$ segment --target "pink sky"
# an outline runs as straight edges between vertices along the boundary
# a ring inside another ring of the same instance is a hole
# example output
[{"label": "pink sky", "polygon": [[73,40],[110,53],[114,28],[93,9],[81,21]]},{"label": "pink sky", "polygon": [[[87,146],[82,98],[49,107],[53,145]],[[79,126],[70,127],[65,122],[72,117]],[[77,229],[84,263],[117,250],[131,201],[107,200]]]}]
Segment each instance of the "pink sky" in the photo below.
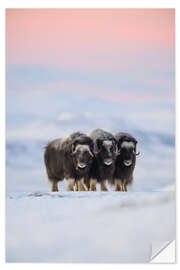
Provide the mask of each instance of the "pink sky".
[{"label": "pink sky", "polygon": [[130,63],[136,65],[138,61],[141,62],[141,55],[146,61],[151,61],[152,55],[158,55],[162,53],[162,64],[168,64],[169,58],[164,59],[163,56],[168,52],[172,53],[174,46],[174,9],[76,9],[7,9],[7,64],[13,64],[20,63],[53,65],[68,68],[89,68],[124,67],[128,67]]}]

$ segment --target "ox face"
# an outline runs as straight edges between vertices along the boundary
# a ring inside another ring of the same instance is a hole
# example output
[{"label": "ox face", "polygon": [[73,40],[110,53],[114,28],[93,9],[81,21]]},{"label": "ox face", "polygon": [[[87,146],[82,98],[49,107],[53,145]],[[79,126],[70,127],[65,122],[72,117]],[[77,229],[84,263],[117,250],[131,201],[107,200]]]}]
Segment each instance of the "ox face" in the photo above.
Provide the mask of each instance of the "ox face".
[{"label": "ox face", "polygon": [[78,144],[74,146],[72,150],[74,164],[77,171],[82,172],[80,173],[87,171],[91,165],[94,157],[89,145]]},{"label": "ox face", "polygon": [[100,158],[105,166],[110,166],[114,162],[116,155],[116,142],[111,140],[97,140],[98,153],[100,157]]},{"label": "ox face", "polygon": [[131,166],[134,160],[136,153],[136,144],[134,142],[130,141],[123,141],[120,146],[120,153],[121,159],[124,165],[128,167],[129,166]]}]

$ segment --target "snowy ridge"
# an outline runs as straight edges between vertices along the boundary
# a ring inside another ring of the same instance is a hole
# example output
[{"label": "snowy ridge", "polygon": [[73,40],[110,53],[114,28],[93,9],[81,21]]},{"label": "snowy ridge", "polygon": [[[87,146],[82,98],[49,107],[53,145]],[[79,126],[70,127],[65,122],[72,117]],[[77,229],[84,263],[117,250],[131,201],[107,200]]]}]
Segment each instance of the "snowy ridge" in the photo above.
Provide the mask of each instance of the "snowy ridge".
[{"label": "snowy ridge", "polygon": [[38,191],[34,192],[14,193],[12,192],[7,194],[7,199],[18,199],[33,198],[52,199],[70,199],[77,200],[82,199],[87,202],[90,200],[96,202],[96,207],[98,202],[101,203],[102,201],[105,206],[107,202],[109,207],[111,205],[117,206],[124,207],[142,207],[150,205],[150,206],[158,204],[165,203],[171,201],[175,199],[175,194],[173,191],[167,192],[128,192],[126,193],[109,191],[111,192],[99,192],[101,191],[93,192],[65,192],[67,191],[59,192],[45,192]]}]

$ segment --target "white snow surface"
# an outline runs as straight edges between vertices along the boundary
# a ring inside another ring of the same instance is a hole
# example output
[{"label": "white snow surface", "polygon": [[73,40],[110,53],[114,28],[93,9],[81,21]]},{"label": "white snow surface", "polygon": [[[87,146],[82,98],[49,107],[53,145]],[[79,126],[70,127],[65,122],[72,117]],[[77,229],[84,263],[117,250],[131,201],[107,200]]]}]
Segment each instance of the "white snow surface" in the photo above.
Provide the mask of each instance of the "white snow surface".
[{"label": "white snow surface", "polygon": [[154,192],[116,192],[112,191],[106,192],[70,192],[62,191],[53,193],[49,192],[13,192],[7,193],[6,208],[6,262],[51,262],[84,263],[140,263],[149,262],[151,255],[151,243],[154,241],[169,241],[175,239],[175,192],[166,190]]}]

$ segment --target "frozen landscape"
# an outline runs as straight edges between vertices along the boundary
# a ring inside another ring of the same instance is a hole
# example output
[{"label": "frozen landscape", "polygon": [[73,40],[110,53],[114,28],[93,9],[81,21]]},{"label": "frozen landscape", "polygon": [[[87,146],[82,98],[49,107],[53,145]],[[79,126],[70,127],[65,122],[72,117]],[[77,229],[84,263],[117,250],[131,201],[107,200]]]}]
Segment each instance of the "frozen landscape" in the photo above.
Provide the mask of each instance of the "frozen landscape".
[{"label": "frozen landscape", "polygon": [[[88,11],[74,10],[8,9],[7,12],[6,119],[6,262],[90,262],[95,263],[150,262],[152,243],[175,240],[175,128],[174,53],[174,9],[128,9]],[[43,162],[44,147],[53,139],[67,136],[76,130],[89,134],[94,128],[101,128],[113,133],[121,131],[131,133],[138,141],[137,149],[141,154],[137,158],[133,185],[128,188],[128,192],[115,192],[108,186],[108,192],[82,192],[66,192],[66,180],[59,184],[59,193],[51,193]]]},{"label": "frozen landscape", "polygon": [[[132,110],[126,111],[125,106],[101,100],[87,99],[57,92],[52,95],[48,92],[39,92],[29,94],[17,93],[12,97],[7,99],[8,105],[7,139],[6,156],[7,160],[6,179],[7,200],[6,205],[6,262],[121,262],[148,262],[151,257],[151,243],[155,241],[169,241],[175,239],[175,197],[174,193],[175,183],[174,167],[175,162],[174,139],[173,105],[169,104],[146,106],[146,113],[143,112],[144,106],[130,104]],[[138,151],[142,152],[137,158],[133,184],[126,193],[114,192],[110,186],[108,192],[66,192],[67,181],[60,183],[58,193],[50,193],[50,185],[46,175],[43,158],[44,148],[48,141],[61,136],[66,136],[72,132],[78,130],[89,133],[93,128],[99,126],[114,133],[119,130],[129,131],[138,139]],[[67,100],[76,104],[68,113],[65,109]],[[46,110],[49,102],[54,105],[50,118]],[[81,116],[81,105],[85,101],[87,111]],[[112,107],[112,111],[106,112],[105,107]],[[39,114],[34,118],[34,110]],[[41,111],[37,110],[41,103]],[[104,110],[102,114],[98,109]],[[94,112],[90,111],[93,106]]]},{"label": "frozen landscape", "polygon": [[[8,107],[7,119],[6,180],[7,199],[6,206],[6,262],[121,262],[148,262],[151,257],[151,243],[155,241],[169,241],[175,239],[175,178],[174,169],[175,165],[173,108],[172,104],[151,105],[146,106],[146,113],[144,113],[144,105],[138,106],[131,104],[131,110],[126,111],[125,106],[101,100],[87,99],[57,92],[51,95],[49,91],[43,92],[17,93],[12,97],[7,99]],[[109,192],[66,192],[67,181],[60,183],[58,193],[50,193],[50,186],[46,174],[43,159],[44,148],[48,141],[61,136],[66,136],[72,132],[78,130],[89,133],[93,128],[99,126],[114,133],[119,130],[129,131],[138,139],[138,150],[142,153],[137,158],[133,184],[126,193],[117,193],[109,186]],[[54,105],[50,118],[46,110],[49,102]],[[67,99],[71,104],[76,104],[69,112],[65,111]],[[81,116],[81,105],[85,101],[87,111]],[[106,112],[105,107],[112,107],[111,111]],[[34,118],[34,110],[39,114]],[[41,103],[41,111],[37,110]],[[93,106],[94,112],[90,111]],[[99,112],[100,107],[103,113]]]},{"label": "frozen landscape", "polygon": [[[169,241],[175,239],[175,204],[174,147],[173,124],[170,118],[164,117],[165,124],[153,126],[153,122],[157,115],[154,108],[154,119],[150,107],[149,115],[147,108],[145,120],[142,116],[140,111],[133,123],[131,116],[123,116],[124,109],[114,105],[113,109],[119,111],[121,119],[109,116],[109,111],[105,118],[94,105],[94,113],[86,113],[80,119],[79,112],[59,113],[56,120],[55,111],[53,118],[45,121],[40,119],[41,115],[37,120],[32,117],[23,119],[18,110],[23,110],[21,101],[27,97],[21,93],[17,102],[17,110],[13,113],[12,118],[17,117],[19,126],[15,125],[9,115],[7,138],[7,170],[6,235],[6,258],[8,262],[112,262],[148,262],[151,257],[151,244],[155,241]],[[118,126],[122,129],[130,132],[138,139],[138,150],[142,153],[138,158],[134,176],[134,182],[127,193],[117,193],[109,186],[109,192],[66,192],[67,181],[59,184],[59,193],[50,193],[50,185],[47,178],[43,161],[44,147],[49,140],[61,136],[66,136],[76,129],[88,132],[101,123],[108,131],[117,132]],[[50,96],[46,95],[40,97],[45,109],[47,98],[54,104],[54,111],[56,103]],[[99,101],[101,108],[107,106],[107,102]],[[56,93],[56,97],[63,103],[63,96]],[[89,109],[95,102],[90,100],[85,102],[89,104]],[[42,106],[41,110],[42,116],[46,118],[46,113]],[[162,110],[168,111],[169,106],[162,106]],[[152,127],[150,118],[146,126],[147,117],[152,118]],[[64,100],[73,98],[68,95]],[[9,105],[9,111],[14,107]],[[78,110],[78,105],[72,109]],[[30,97],[27,104],[31,104]],[[33,106],[35,106],[34,100],[32,100]],[[59,110],[59,102],[56,109]],[[81,102],[79,97],[77,103]]]}]

